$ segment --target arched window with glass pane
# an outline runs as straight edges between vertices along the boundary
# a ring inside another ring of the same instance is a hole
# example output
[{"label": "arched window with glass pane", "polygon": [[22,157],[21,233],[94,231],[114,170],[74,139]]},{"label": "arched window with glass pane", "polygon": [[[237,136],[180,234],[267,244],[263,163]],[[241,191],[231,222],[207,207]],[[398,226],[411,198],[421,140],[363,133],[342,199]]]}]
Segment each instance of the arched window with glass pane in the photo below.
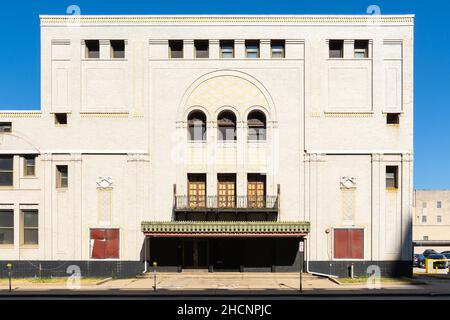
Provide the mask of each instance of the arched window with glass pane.
[{"label": "arched window with glass pane", "polygon": [[206,140],[206,118],[205,114],[201,111],[195,110],[197,111],[192,111],[188,116],[188,136],[189,140],[196,141],[202,141]]},{"label": "arched window with glass pane", "polygon": [[236,139],[236,117],[234,113],[230,111],[222,111],[219,115],[217,120],[218,126],[218,140],[227,141],[235,141]]},{"label": "arched window with glass pane", "polygon": [[248,126],[248,140],[251,141],[265,141],[266,139],[266,118],[264,113],[260,111],[256,110],[249,113],[247,120]]}]

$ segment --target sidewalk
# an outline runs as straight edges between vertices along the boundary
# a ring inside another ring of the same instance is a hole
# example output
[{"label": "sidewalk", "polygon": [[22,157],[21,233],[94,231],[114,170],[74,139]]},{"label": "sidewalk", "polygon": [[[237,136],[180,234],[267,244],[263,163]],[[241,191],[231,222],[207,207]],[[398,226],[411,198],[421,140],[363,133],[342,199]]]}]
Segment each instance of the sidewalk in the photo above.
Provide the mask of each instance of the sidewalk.
[{"label": "sidewalk", "polygon": [[[153,290],[154,281],[152,273],[142,278],[118,279],[112,280],[82,281],[80,288],[70,289],[64,279],[55,283],[36,283],[12,281],[13,294],[81,294],[124,295],[128,294],[137,295],[165,295],[190,294],[214,295],[221,294],[244,294],[253,295],[264,294],[287,295],[298,294],[300,285],[299,274],[287,273],[200,273],[196,272],[184,273],[158,273],[156,280],[157,291]],[[402,293],[409,294],[450,293],[450,286],[427,284],[401,283],[381,283],[381,289],[369,289],[367,284],[344,284],[340,285],[326,278],[321,278],[305,274],[303,278],[303,293],[308,294],[363,294]],[[3,280],[0,284],[0,296],[11,295],[8,291],[8,283]]]}]

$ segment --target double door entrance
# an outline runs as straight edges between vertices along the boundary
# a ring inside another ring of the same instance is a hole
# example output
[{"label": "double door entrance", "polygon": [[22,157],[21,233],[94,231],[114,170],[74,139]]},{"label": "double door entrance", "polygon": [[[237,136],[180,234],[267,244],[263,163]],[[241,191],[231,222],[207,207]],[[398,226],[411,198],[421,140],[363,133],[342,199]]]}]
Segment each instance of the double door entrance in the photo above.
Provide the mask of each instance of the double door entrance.
[{"label": "double door entrance", "polygon": [[208,240],[204,239],[183,239],[182,252],[183,268],[192,269],[200,269],[207,268],[209,264],[209,245]]}]

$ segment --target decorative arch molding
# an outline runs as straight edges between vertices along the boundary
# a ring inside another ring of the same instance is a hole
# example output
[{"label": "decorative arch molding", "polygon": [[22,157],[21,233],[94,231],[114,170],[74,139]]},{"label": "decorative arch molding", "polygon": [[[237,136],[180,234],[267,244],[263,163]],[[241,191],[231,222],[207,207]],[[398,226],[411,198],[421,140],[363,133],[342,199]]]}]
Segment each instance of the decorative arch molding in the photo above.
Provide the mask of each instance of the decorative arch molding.
[{"label": "decorative arch molding", "polygon": [[265,115],[266,119],[267,122],[272,121],[272,122],[275,121],[270,118],[270,112],[265,107],[257,105],[255,105],[246,110],[243,116],[243,121],[247,121],[249,114],[254,111],[259,111],[263,113]]},{"label": "decorative arch molding", "polygon": [[40,154],[41,153],[39,149],[29,138],[15,132],[9,133],[2,133],[0,136],[0,153],[4,154],[9,153],[19,154],[32,153]]},{"label": "decorative arch molding", "polygon": [[195,111],[200,111],[204,113],[207,119],[207,122],[214,120],[211,115],[209,111],[207,109],[200,105],[193,105],[185,109],[181,119],[179,119],[180,121],[185,122],[187,121],[187,117],[190,116],[188,115]]},{"label": "decorative arch molding", "polygon": [[220,96],[224,94],[223,88],[214,88],[211,90],[207,90],[209,85],[214,81],[224,80],[224,82],[234,80],[247,86],[247,88],[254,88],[254,94],[260,94],[259,101],[253,101],[251,105],[245,106],[243,110],[236,110],[242,105],[237,105],[233,106],[237,117],[240,121],[245,120],[244,114],[249,114],[247,109],[251,109],[256,105],[261,105],[260,107],[265,110],[268,121],[277,121],[277,117],[275,107],[272,96],[261,82],[252,76],[242,71],[230,70],[220,70],[207,73],[201,76],[190,85],[185,92],[178,108],[177,117],[178,121],[182,121],[186,118],[188,113],[196,106],[201,105],[205,113],[208,117],[212,114],[218,115],[218,110],[227,105],[226,101],[208,106],[194,98],[193,94],[199,97],[204,89],[205,93],[205,100],[215,100],[211,96],[215,94]]}]

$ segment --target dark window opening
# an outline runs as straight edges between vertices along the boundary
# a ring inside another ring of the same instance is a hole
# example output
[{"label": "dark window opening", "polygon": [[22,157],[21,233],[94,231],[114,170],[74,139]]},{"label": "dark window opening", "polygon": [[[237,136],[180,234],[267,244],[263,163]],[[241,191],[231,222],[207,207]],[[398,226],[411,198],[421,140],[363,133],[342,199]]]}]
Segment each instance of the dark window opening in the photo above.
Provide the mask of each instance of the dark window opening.
[{"label": "dark window opening", "polygon": [[260,56],[260,44],[259,40],[246,40],[245,43],[246,53],[246,57],[249,58],[259,58]]},{"label": "dark window opening", "polygon": [[391,189],[396,188],[394,189],[398,188],[398,166],[386,166],[386,188]]},{"label": "dark window opening", "polygon": [[36,160],[36,156],[34,155],[27,155],[26,157],[25,155],[23,159],[24,163],[24,176],[35,176],[35,170]]},{"label": "dark window opening", "polygon": [[95,59],[99,58],[100,56],[100,47],[99,40],[85,40],[86,52],[86,58]]},{"label": "dark window opening", "polygon": [[14,244],[14,211],[12,210],[0,210],[0,244],[3,245],[10,245]]},{"label": "dark window opening", "polygon": [[400,118],[400,114],[398,113],[387,113],[387,124],[399,124]]},{"label": "dark window opening", "polygon": [[274,58],[285,58],[285,41],[283,40],[272,40],[271,43],[271,57]]},{"label": "dark window opening", "polygon": [[354,43],[354,57],[357,58],[368,58],[369,56],[369,41],[367,40],[355,40]]},{"label": "dark window opening", "polygon": [[329,57],[332,58],[343,58],[343,54],[344,42],[343,40],[329,40]]},{"label": "dark window opening", "polygon": [[21,241],[23,245],[38,245],[38,210],[23,210],[22,213],[22,241]]},{"label": "dark window opening", "polygon": [[266,118],[263,112],[256,110],[257,111],[252,111],[248,116],[247,122],[248,124],[248,140],[251,141],[265,141],[266,139]]},{"label": "dark window opening", "polygon": [[234,58],[234,41],[232,40],[221,40],[220,43],[220,48],[221,58]]},{"label": "dark window opening", "polygon": [[12,123],[10,122],[0,122],[0,132],[11,132],[12,130]]},{"label": "dark window opening", "polygon": [[195,58],[209,58],[209,41],[207,40],[196,40],[194,41],[195,53]]},{"label": "dark window opening", "polygon": [[67,125],[67,113],[56,113],[54,114],[55,120],[55,124],[58,125]]},{"label": "dark window opening", "polygon": [[56,168],[56,187],[59,189],[67,188],[68,186],[68,166],[66,165],[57,165]]},{"label": "dark window opening", "polygon": [[110,40],[111,47],[112,53],[112,58],[117,59],[125,58],[125,41],[123,40]]},{"label": "dark window opening", "polygon": [[13,186],[13,156],[11,155],[1,155],[0,158],[0,186],[9,186],[7,187]]},{"label": "dark window opening", "polygon": [[237,139],[236,134],[236,117],[234,113],[230,111],[222,111],[219,115],[217,120],[218,126],[218,140],[221,140],[234,141]]},{"label": "dark window opening", "polygon": [[189,140],[202,141],[206,140],[206,117],[204,113],[200,111],[194,111],[189,114],[188,119],[188,128]]},{"label": "dark window opening", "polygon": [[183,58],[183,40],[169,40],[169,52],[170,58]]}]

